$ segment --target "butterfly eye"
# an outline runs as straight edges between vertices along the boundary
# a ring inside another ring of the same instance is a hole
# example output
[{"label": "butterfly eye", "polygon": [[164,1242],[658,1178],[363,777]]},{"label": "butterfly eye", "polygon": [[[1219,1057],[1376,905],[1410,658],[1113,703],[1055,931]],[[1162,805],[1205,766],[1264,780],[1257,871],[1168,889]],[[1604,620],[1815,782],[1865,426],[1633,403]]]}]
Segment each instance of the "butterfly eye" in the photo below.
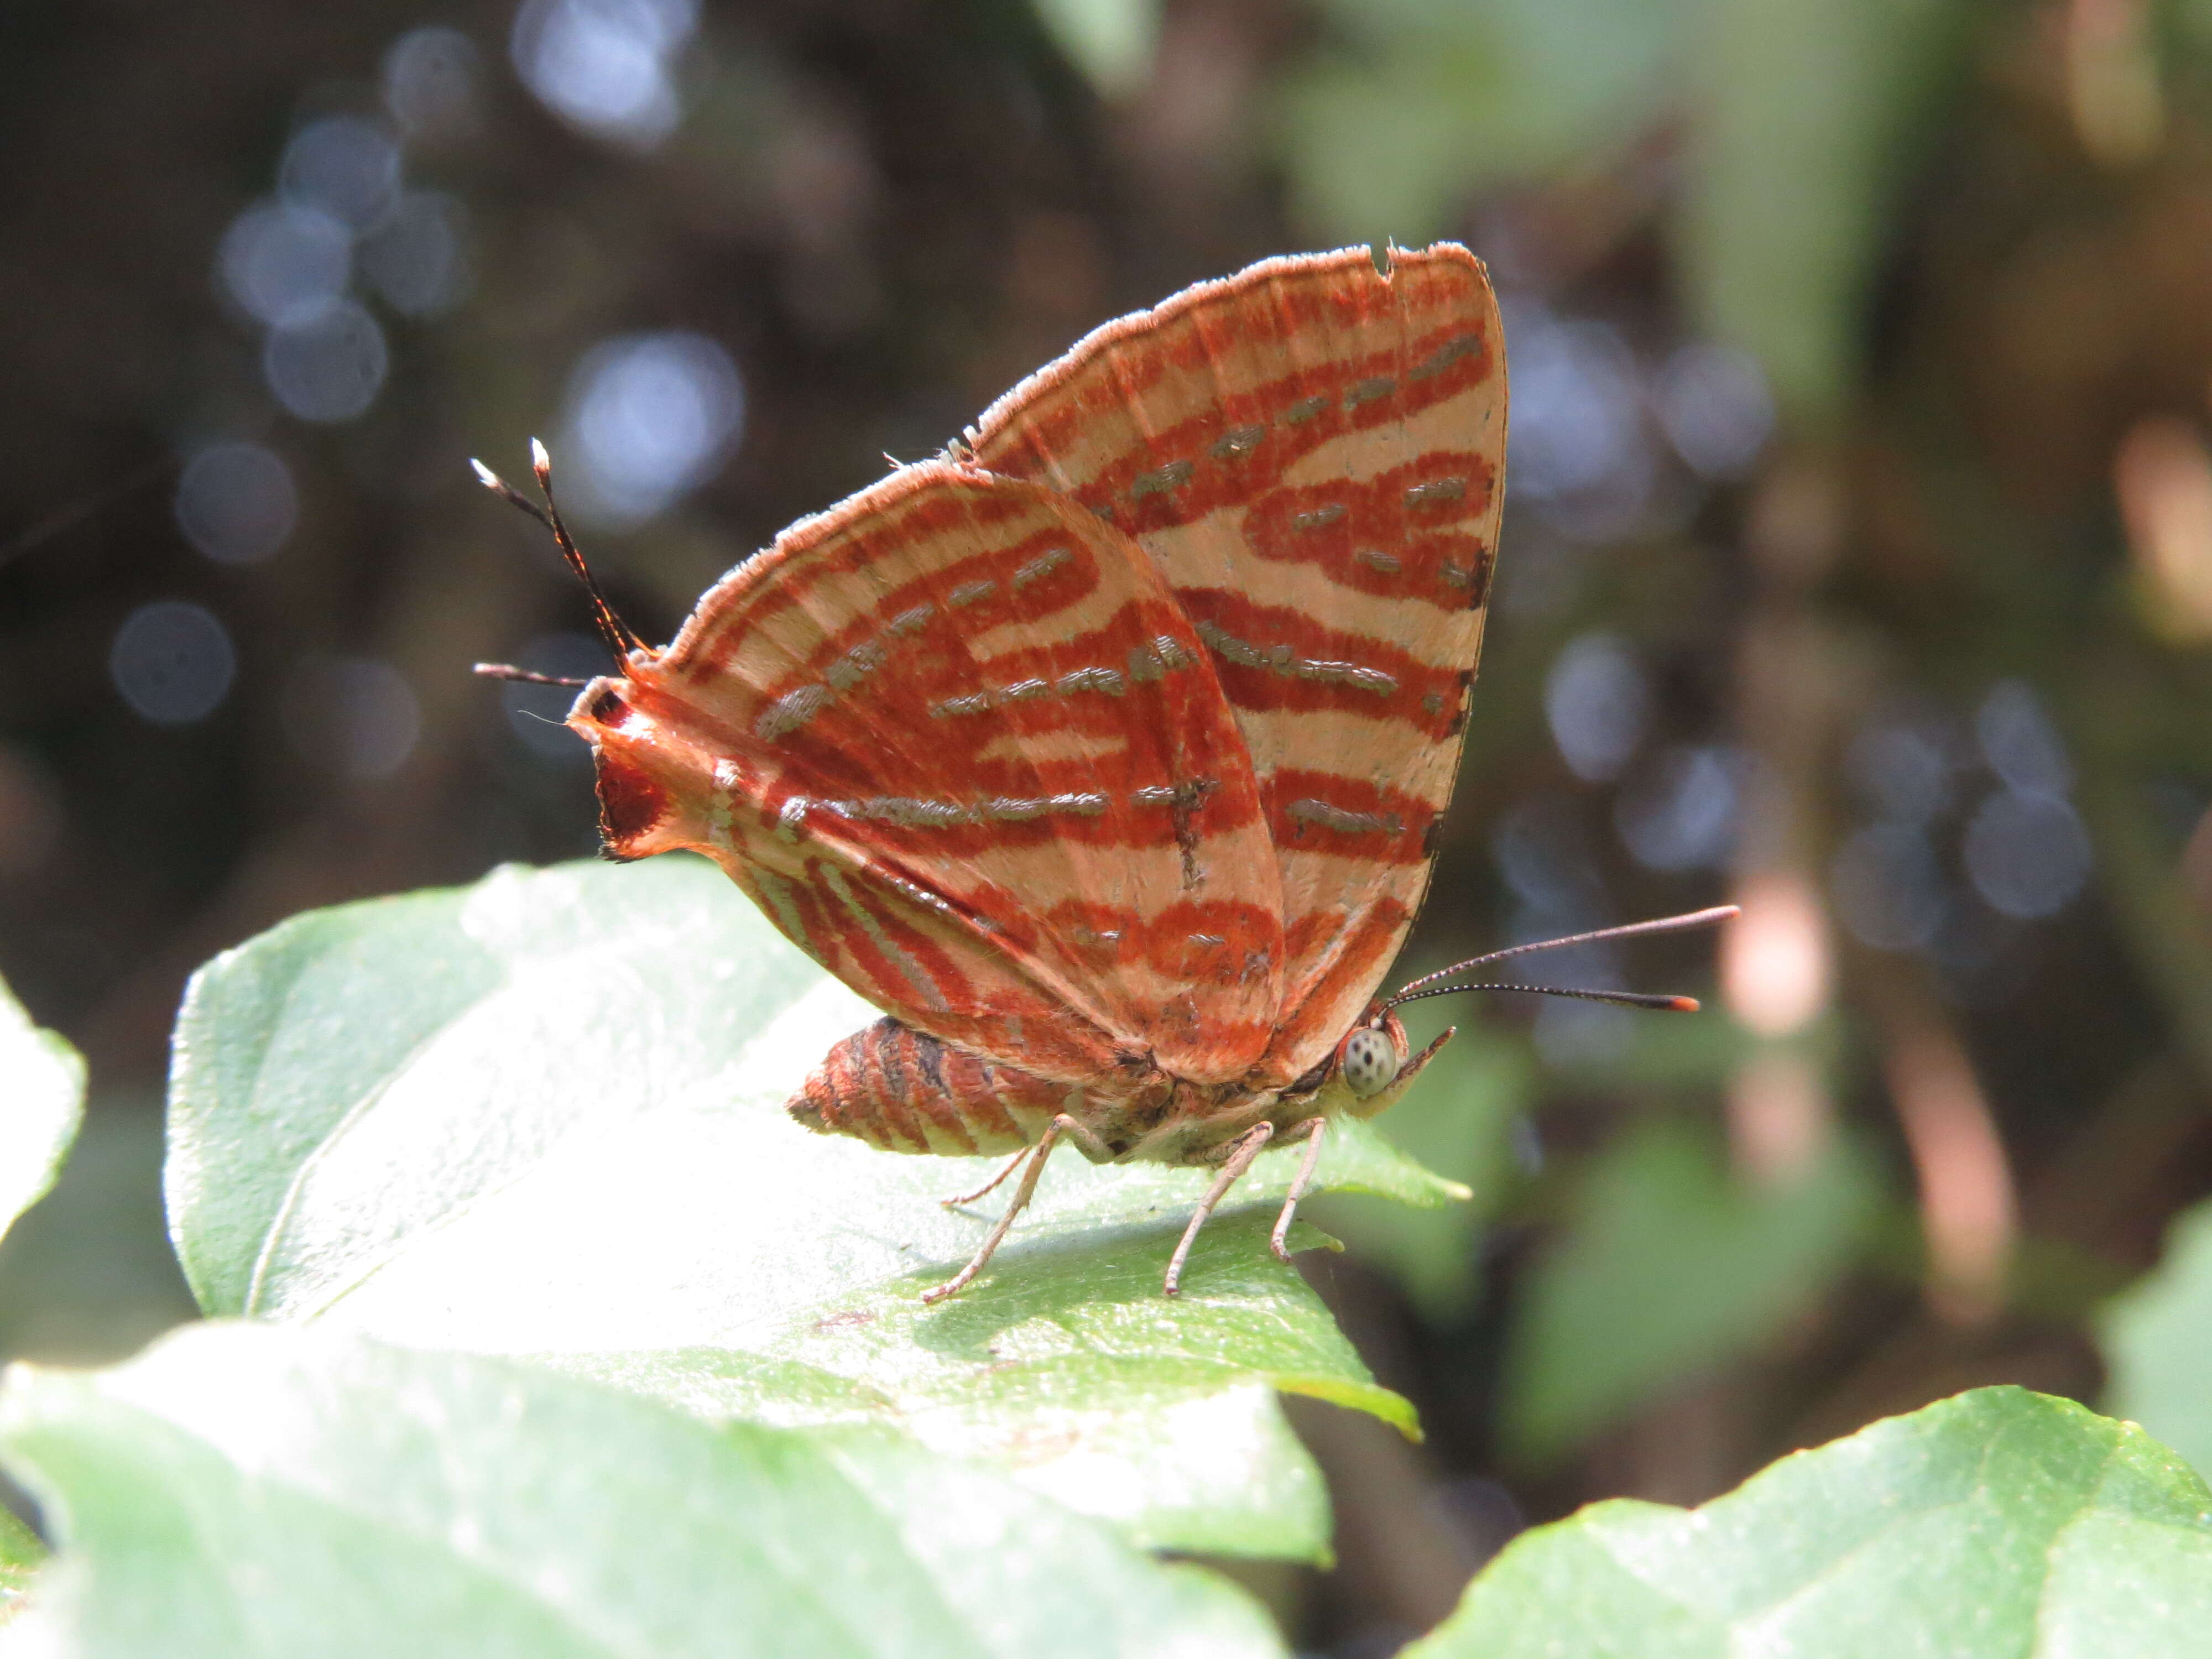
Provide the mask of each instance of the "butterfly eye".
[{"label": "butterfly eye", "polygon": [[1341,1049],[1340,1067],[1345,1081],[1354,1095],[1364,1099],[1376,1096],[1395,1079],[1401,1061],[1395,1044],[1385,1032],[1372,1026],[1360,1026],[1347,1036]]}]

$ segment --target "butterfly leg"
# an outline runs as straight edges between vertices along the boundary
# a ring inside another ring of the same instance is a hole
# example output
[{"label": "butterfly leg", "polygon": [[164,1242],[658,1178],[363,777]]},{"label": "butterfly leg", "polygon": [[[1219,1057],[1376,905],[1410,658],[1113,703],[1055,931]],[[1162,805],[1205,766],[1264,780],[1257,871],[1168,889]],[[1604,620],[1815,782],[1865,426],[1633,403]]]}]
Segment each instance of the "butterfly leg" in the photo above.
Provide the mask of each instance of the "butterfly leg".
[{"label": "butterfly leg", "polygon": [[[1112,1148],[1086,1126],[1066,1113],[1058,1115],[1050,1128],[1077,1142],[1093,1164],[1114,1161]],[[958,1207],[981,1199],[1000,1186],[1033,1153],[1034,1148],[1024,1148],[1015,1155],[983,1186],[969,1194],[941,1200],[940,1203],[946,1208]]]},{"label": "butterfly leg", "polygon": [[1271,1249],[1276,1258],[1286,1263],[1291,1259],[1285,1243],[1297,1206],[1308,1190],[1320,1156],[1328,1120],[1324,1117],[1316,1117],[1308,1131],[1308,1146],[1270,1238]]},{"label": "butterfly leg", "polygon": [[1034,1147],[1024,1147],[981,1187],[964,1194],[946,1197],[939,1200],[944,1208],[955,1208],[974,1202],[987,1195],[1004,1182],[1024,1161],[1033,1154]]},{"label": "butterfly leg", "polygon": [[1227,1191],[1244,1173],[1273,1135],[1273,1124],[1263,1121],[1235,1141],[1217,1176],[1193,1216],[1169,1264],[1164,1284],[1164,1294],[1172,1297],[1179,1293],[1179,1278],[1198,1233]]},{"label": "butterfly leg", "polygon": [[[1017,1218],[1030,1200],[1048,1157],[1060,1138],[1066,1135],[1089,1147],[1104,1151],[1103,1145],[1089,1128],[1063,1112],[1054,1118],[1034,1148],[1017,1156],[1015,1162],[1028,1159],[1019,1183],[1009,1206],[985,1239],[974,1258],[953,1279],[923,1293],[921,1301],[932,1304],[949,1297],[970,1282],[989,1261]],[[1006,1172],[1003,1171],[990,1185],[996,1186]]]}]

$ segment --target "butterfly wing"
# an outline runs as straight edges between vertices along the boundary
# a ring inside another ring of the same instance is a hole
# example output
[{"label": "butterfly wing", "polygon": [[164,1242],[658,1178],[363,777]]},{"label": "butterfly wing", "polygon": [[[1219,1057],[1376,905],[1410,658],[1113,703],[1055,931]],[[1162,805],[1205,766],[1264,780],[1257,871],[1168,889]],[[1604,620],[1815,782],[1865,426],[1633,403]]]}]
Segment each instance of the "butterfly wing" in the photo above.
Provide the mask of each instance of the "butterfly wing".
[{"label": "butterfly wing", "polygon": [[1426,888],[1438,820],[1449,801],[1480,640],[1500,507],[1507,398],[1498,312],[1481,264],[1462,247],[1443,243],[1423,252],[1395,252],[1386,276],[1364,249],[1271,260],[1102,328],[999,401],[968,439],[976,461],[994,471],[1047,483],[1133,536],[1152,558],[1207,645],[1251,757],[1282,877],[1288,961],[1269,1075],[1286,1082],[1321,1059],[1360,1013],[1396,953]]},{"label": "butterfly wing", "polygon": [[1281,900],[1255,780],[1207,651],[1152,563],[1127,538],[1051,489],[934,461],[902,470],[825,514],[797,524],[713,589],[665,653],[634,653],[623,676],[587,687],[570,722],[598,747],[604,830],[617,857],[690,847],[715,858],[792,939],[868,1000],[914,1027],[1046,1076],[1081,1082],[1145,1060],[1200,1081],[1240,1077],[1266,1053],[1282,984]]}]

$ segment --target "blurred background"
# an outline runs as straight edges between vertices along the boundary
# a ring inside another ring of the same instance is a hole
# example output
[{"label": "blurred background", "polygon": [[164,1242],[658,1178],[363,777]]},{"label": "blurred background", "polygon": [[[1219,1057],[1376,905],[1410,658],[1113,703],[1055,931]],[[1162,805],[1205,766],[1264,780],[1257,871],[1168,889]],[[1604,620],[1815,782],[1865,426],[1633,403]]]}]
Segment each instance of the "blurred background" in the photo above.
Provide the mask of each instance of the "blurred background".
[{"label": "blurred background", "polygon": [[1306,1261],[1378,1375],[1419,1405],[1425,1445],[1322,1407],[1297,1412],[1337,1497],[1339,1568],[1249,1573],[1309,1651],[1366,1659],[1431,1624],[1514,1530],[1612,1494],[1697,1503],[1778,1455],[1970,1385],[2008,1380],[2126,1411],[2212,1466],[2212,1220],[2166,1237],[2212,1173],[2212,0],[523,0],[82,3],[0,18],[0,971],[92,1064],[93,1112],[64,1183],[0,1250],[0,1356],[107,1358],[191,1312],[161,1225],[159,1112],[168,1024],[195,964],[295,910],[594,850],[589,767],[555,693],[471,678],[479,658],[570,674],[599,664],[583,605],[542,536],[471,482],[470,455],[520,475],[529,435],[551,442],[594,563],[642,634],[667,638],[707,583],[788,522],[942,445],[1000,392],[1103,319],[1276,252],[1457,237],[1486,259],[1504,302],[1514,404],[1504,553],[1448,854],[1401,978],[1494,945],[1735,899],[1735,929],[1546,963],[1547,977],[1709,995],[1695,1020],[1575,1005],[1418,1009],[1474,1027],[1385,1129],[1479,1194],[1450,1216],[1335,1204],[1351,1255]]}]

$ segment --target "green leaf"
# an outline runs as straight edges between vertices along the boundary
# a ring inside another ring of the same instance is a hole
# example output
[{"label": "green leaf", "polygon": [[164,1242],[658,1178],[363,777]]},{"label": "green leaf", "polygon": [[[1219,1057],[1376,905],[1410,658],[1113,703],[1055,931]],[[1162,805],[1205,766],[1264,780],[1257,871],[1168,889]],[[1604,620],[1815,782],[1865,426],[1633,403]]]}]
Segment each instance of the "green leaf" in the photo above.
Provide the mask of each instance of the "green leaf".
[{"label": "green leaf", "polygon": [[1103,97],[1121,98],[1140,88],[1152,75],[1160,27],[1161,0],[1033,0],[1038,21],[1057,47]]},{"label": "green leaf", "polygon": [[34,1575],[47,1558],[44,1543],[9,1510],[0,1507],[0,1626],[6,1626],[22,1608]]},{"label": "green leaf", "polygon": [[1706,1137],[1662,1120],[1646,1126],[1607,1149],[1583,1181],[1563,1243],[1535,1268],[1508,1355],[1502,1416],[1508,1437],[1520,1453],[1536,1461],[1555,1456],[1675,1381],[1748,1351],[1826,1283],[1844,1262],[1872,1215],[1877,1190],[1868,1162],[1849,1141],[1838,1140],[1792,1185],[1762,1191],[1735,1184]]},{"label": "green leaf", "polygon": [[2178,1457],[2140,1431],[2072,1404],[2008,1387],[1968,1393],[1773,1465],[1735,1492],[1693,1511],[1632,1501],[1607,1502],[1521,1536],[1472,1583],[1457,1611],[1405,1659],[1727,1659],[1752,1653],[1815,1659],[1917,1654],[1954,1659],[2073,1659],[2201,1654],[2212,1631],[2212,1491]]},{"label": "green leaf", "polygon": [[1274,124],[1291,178],[1296,216],[1323,238],[1419,244],[1452,228],[1461,201],[1475,189],[1550,173],[1629,137],[1659,110],[1662,71],[1679,45],[1683,15],[1694,9],[1679,0],[1334,0],[1328,9],[1354,49],[1324,52],[1287,78]]},{"label": "green leaf", "polygon": [[337,1334],[227,1322],[187,1328],[128,1364],[101,1373],[19,1369],[0,1398],[0,1456],[40,1496],[63,1546],[33,1615],[58,1650],[88,1659],[228,1659],[243,1653],[598,1659],[610,1654],[778,1656],[1279,1655],[1266,1619],[1240,1592],[1201,1570],[1158,1566],[1106,1529],[976,1469],[879,1432],[710,1425],[665,1407],[504,1361],[408,1352]]},{"label": "green leaf", "polygon": [[35,1355],[53,1363],[97,1364],[119,1359],[197,1311],[165,1231],[161,1191],[163,1132],[156,1099],[141,1086],[111,1090],[99,1109],[88,1110],[52,1193],[22,1217],[0,1247],[0,1355]]},{"label": "green leaf", "polygon": [[2212,1468],[2212,1202],[2204,1202],[2182,1213],[2170,1226],[2160,1266],[2108,1305],[2099,1322],[2108,1370],[2107,1404],[2113,1413],[2140,1423],[2201,1470]]},{"label": "green leaf", "polygon": [[1922,137],[1957,77],[1969,38],[1972,8],[1963,0],[1712,0],[1695,60],[1698,85],[1684,105],[1690,119],[1689,185],[1676,228],[1676,246],[1692,301],[1715,334],[1759,356],[1783,404],[1814,422],[1831,418],[1856,385],[1866,336],[1870,283],[1885,251],[1882,240],[1909,166],[1928,154]]},{"label": "green leaf", "polygon": [[[173,1079],[169,1196],[179,1252],[208,1311],[320,1321],[419,1346],[536,1356],[706,1410],[789,1423],[861,1418],[895,1425],[940,1449],[993,1460],[1035,1488],[1121,1522],[1141,1540],[1196,1551],[1321,1557],[1327,1510],[1317,1474],[1287,1432],[1271,1390],[1286,1389],[1365,1409],[1411,1429],[1410,1407],[1375,1384],[1302,1279],[1267,1255],[1264,1234],[1299,1155],[1293,1147],[1264,1156],[1224,1216],[1202,1235],[1176,1303],[1160,1297],[1159,1275],[1206,1175],[1149,1166],[1099,1169],[1063,1154],[983,1280],[934,1310],[917,1299],[973,1253],[1002,1198],[955,1213],[938,1199],[978,1185],[997,1161],[898,1156],[794,1127],[781,1104],[831,1043],[874,1016],[788,946],[712,866],[674,856],[636,865],[500,872],[476,887],[301,916],[209,965],[187,993]],[[1333,1128],[1322,1184],[1436,1204],[1465,1190],[1417,1168],[1358,1123]]]},{"label": "green leaf", "polygon": [[16,1218],[51,1188],[82,1121],[85,1073],[82,1060],[61,1036],[35,1026],[5,985],[0,981],[0,1237]]}]

